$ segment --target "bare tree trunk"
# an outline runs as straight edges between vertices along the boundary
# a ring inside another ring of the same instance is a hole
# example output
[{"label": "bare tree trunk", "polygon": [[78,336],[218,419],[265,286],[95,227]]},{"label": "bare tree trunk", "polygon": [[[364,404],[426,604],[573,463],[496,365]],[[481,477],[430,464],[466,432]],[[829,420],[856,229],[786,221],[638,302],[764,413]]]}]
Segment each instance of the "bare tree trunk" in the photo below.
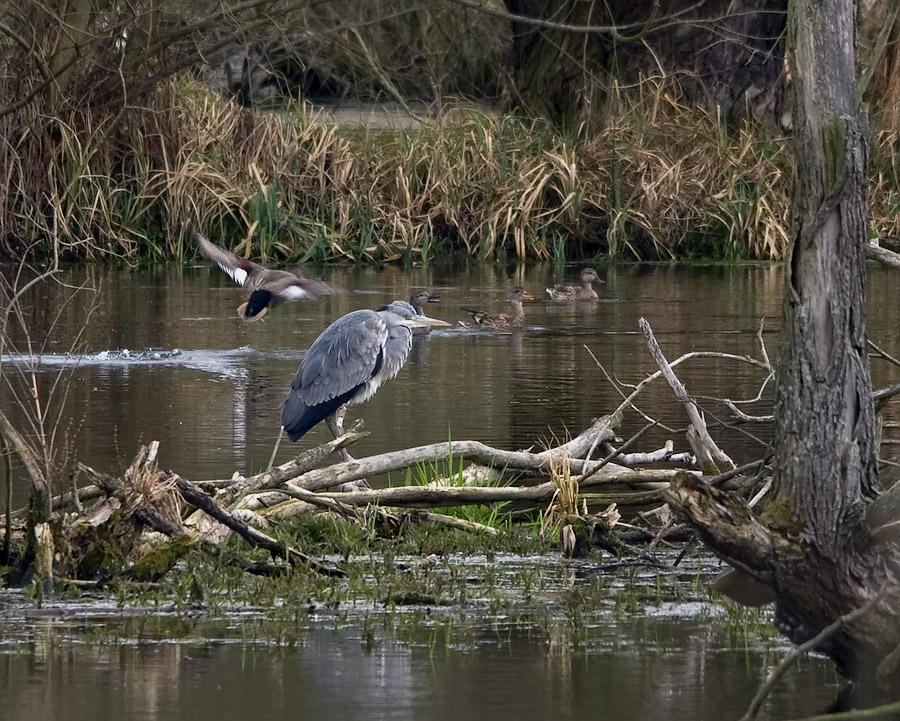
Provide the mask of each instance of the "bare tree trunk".
[{"label": "bare tree trunk", "polygon": [[[777,624],[796,644],[808,640],[839,617],[864,606],[882,592],[880,603],[830,638],[822,648],[855,684],[849,704],[868,704],[900,697],[900,670],[888,660],[900,652],[900,555],[896,533],[873,533],[866,516],[869,504],[878,492],[873,398],[865,333],[864,247],[867,222],[866,176],[867,124],[857,94],[855,0],[793,0],[789,24],[792,47],[796,168],[792,220],[793,245],[785,287],[783,336],[777,376],[776,403],[775,498],[758,519],[743,514],[732,502],[693,483],[682,484],[669,497],[678,513],[695,526],[710,546],[731,563],[775,591]],[[879,521],[879,525],[896,521],[893,516]]]},{"label": "bare tree trunk", "polygon": [[592,0],[504,0],[509,12],[554,24],[555,27],[512,22],[512,69],[517,105],[525,114],[546,118],[564,130],[576,130],[582,122],[602,122],[602,103],[608,88],[658,76],[660,68],[676,78],[687,100],[719,107],[727,118],[751,110],[758,116],[777,120],[782,108],[784,40],[788,0],[633,0],[627,2],[597,3]]},{"label": "bare tree trunk", "polygon": [[856,96],[855,13],[853,0],[796,0],[792,17],[795,144],[797,174],[794,187],[792,255],[786,279],[783,334],[774,413],[778,419],[776,469],[779,491],[798,521],[816,533],[816,545],[824,555],[837,556],[843,552],[849,527],[843,523],[862,514],[862,496],[873,496],[876,485],[873,409],[870,372],[865,340],[864,251],[868,216],[866,185],[867,125]]},{"label": "bare tree trunk", "polygon": [[[544,28],[512,22],[512,70],[519,109],[527,115],[546,118],[563,130],[570,131],[576,128],[587,96],[590,73],[586,65],[589,36],[575,34],[561,30]],[[504,0],[509,12],[527,17],[575,25],[587,25],[598,20],[597,15],[605,12],[595,8],[594,0]]]}]

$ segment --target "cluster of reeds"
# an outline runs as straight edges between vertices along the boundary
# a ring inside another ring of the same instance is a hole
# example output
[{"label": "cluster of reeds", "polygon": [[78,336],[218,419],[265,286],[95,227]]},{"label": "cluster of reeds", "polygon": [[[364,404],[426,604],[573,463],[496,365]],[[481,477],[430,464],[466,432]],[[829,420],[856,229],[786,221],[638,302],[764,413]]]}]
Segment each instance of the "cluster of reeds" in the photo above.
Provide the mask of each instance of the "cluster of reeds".
[{"label": "cluster of reeds", "polygon": [[[498,256],[545,259],[604,254],[638,258],[711,257],[725,259],[785,257],[792,158],[782,137],[774,137],[749,122],[732,128],[714,114],[680,105],[659,86],[621,103],[605,129],[586,139],[566,139],[546,125],[469,106],[444,107],[436,116],[412,127],[379,129],[341,128],[303,103],[279,112],[262,112],[228,103],[199,83],[184,77],[162,85],[147,108],[128,109],[111,130],[79,131],[57,122],[55,148],[41,172],[42,183],[12,188],[15,234],[32,241],[53,233],[63,248],[79,258],[118,257],[133,262],[189,255],[188,231],[195,227],[245,254],[264,259],[381,261],[406,258],[427,261],[440,251],[487,259]],[[896,131],[882,134],[873,154],[873,226],[878,233],[897,234]],[[16,157],[14,167],[28,167],[29,157]]]},{"label": "cluster of reeds", "polygon": [[900,249],[900,121],[897,127],[880,131],[875,137],[871,151],[869,196],[870,204],[870,230],[871,236],[890,246],[894,250]]}]

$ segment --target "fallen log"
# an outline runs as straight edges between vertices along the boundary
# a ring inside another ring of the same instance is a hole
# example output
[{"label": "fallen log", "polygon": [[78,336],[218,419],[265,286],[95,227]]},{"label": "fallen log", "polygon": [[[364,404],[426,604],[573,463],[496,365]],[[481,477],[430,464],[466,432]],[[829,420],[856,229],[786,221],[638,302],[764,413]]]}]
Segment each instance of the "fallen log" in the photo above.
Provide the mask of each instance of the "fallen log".
[{"label": "fallen log", "polygon": [[319,490],[368,477],[405,469],[418,464],[464,459],[481,465],[513,471],[537,471],[548,474],[553,464],[560,465],[566,460],[574,473],[590,473],[600,462],[583,459],[601,443],[614,439],[612,415],[594,421],[590,428],[571,441],[549,450],[536,453],[528,451],[506,451],[494,448],[478,441],[458,441],[426,445],[336,464],[297,475],[289,480],[293,487],[309,490]]},{"label": "fallen log", "polygon": [[[469,505],[489,505],[506,502],[528,502],[535,505],[548,503],[555,495],[557,487],[552,481],[534,486],[526,487],[445,487],[407,486],[378,489],[370,489],[336,493],[319,493],[317,497],[330,499],[348,506],[379,504],[383,506],[418,508]],[[642,504],[662,499],[663,488],[645,491],[631,491],[620,493],[588,494],[580,493],[579,498],[596,504]]]},{"label": "fallen log", "polygon": [[238,534],[252,545],[266,549],[275,557],[284,558],[293,564],[301,562],[317,572],[331,576],[344,576],[344,571],[330,564],[324,564],[252,527],[220,506],[211,496],[171,471],[167,471],[160,474],[161,481],[174,483],[182,497],[189,503],[202,510],[216,520]]}]

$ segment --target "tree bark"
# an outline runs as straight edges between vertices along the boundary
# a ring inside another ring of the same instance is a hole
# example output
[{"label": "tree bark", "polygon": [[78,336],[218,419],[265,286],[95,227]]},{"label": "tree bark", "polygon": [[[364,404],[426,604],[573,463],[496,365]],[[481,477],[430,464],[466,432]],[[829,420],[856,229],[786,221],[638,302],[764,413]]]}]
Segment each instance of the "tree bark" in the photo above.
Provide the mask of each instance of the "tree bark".
[{"label": "tree bark", "polygon": [[[866,502],[877,495],[875,429],[870,370],[866,344],[864,247],[868,221],[866,184],[867,122],[859,107],[856,79],[856,4],[851,0],[794,0],[790,21],[794,104],[796,172],[792,218],[794,239],[785,289],[783,338],[776,390],[775,415],[778,420],[775,457],[776,499],[787,511],[777,525],[808,551],[803,563],[786,565],[783,582],[789,584],[800,578],[819,588],[820,602],[811,604],[801,595],[779,591],[777,614],[782,628],[799,643],[838,617],[862,605],[885,584],[897,582],[897,545],[880,552],[866,553],[871,533],[865,520]],[[897,631],[870,625],[871,638],[850,629],[836,636],[830,652],[844,672],[854,678],[872,672],[872,663],[900,641]]]},{"label": "tree bark", "polygon": [[[867,122],[857,99],[856,6],[853,0],[793,0],[789,19],[794,95],[796,173],[792,213],[793,242],[785,289],[782,336],[775,399],[776,436],[774,460],[775,496],[757,520],[701,484],[685,480],[668,495],[676,513],[693,525],[708,544],[727,561],[773,589],[776,597],[776,623],[795,644],[807,641],[838,618],[863,607],[882,592],[880,603],[832,636],[820,647],[855,684],[848,705],[877,703],[900,698],[900,671],[889,661],[900,645],[900,551],[895,533],[873,536],[866,512],[878,492],[874,411],[865,326],[864,248],[867,227],[866,156]],[[881,526],[898,520],[888,513]]]},{"label": "tree bark", "polygon": [[658,77],[661,69],[679,85],[687,101],[720,107],[724,117],[738,116],[747,111],[776,121],[782,112],[784,41],[788,0],[633,0],[629,2],[597,3],[590,0],[504,0],[509,12],[549,23],[545,26],[512,21],[512,67],[515,106],[529,116],[546,118],[565,131],[577,130],[584,122],[602,123],[602,106],[609,88],[642,82],[648,77]]},{"label": "tree bark", "polygon": [[[590,74],[585,64],[589,47],[589,36],[512,22],[512,69],[516,94],[515,105],[528,116],[545,118],[564,131],[573,131],[577,126],[587,94],[587,85],[590,81]],[[589,25],[600,11],[595,9],[593,0],[504,0],[509,12],[517,15],[575,25]]]}]

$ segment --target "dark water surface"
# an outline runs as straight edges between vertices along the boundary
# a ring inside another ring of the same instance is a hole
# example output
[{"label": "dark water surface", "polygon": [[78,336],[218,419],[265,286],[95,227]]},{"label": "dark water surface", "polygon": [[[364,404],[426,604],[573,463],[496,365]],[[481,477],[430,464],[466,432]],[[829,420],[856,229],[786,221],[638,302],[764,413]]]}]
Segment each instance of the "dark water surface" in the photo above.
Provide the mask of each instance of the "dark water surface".
[{"label": "dark water surface", "polygon": [[[669,360],[689,351],[717,351],[761,357],[756,336],[762,320],[769,356],[776,357],[783,275],[779,267],[641,267],[604,269],[600,303],[567,305],[545,302],[544,288],[562,279],[547,265],[507,273],[491,267],[441,273],[364,268],[330,268],[320,274],[349,292],[281,307],[260,323],[240,323],[233,312],[246,296],[219,269],[202,266],[139,273],[78,269],[64,277],[70,285],[88,281],[100,285],[99,306],[84,331],[81,356],[71,376],[68,405],[59,432],[77,452],[78,460],[110,473],[125,467],[141,443],[160,440],[160,463],[193,480],[256,473],[267,464],[280,424],[280,405],[305,349],[330,321],[356,308],[372,308],[426,286],[441,295],[441,303],[428,305],[431,314],[455,324],[468,318],[459,305],[503,312],[508,288],[522,283],[539,301],[526,304],[527,328],[520,334],[502,335],[453,327],[417,337],[407,366],[367,404],[350,408],[348,423],[362,417],[371,435],[354,448],[357,456],[447,440],[474,439],[509,449],[533,447],[580,432],[593,418],[612,411],[621,400],[585,348],[622,383],[636,383],[655,369],[637,324],[640,317],[647,318]],[[695,360],[678,369],[692,394],[737,399],[755,397],[765,374],[749,365],[721,360]],[[891,270],[869,267],[869,336],[895,357],[900,356],[900,305],[896,301],[897,281]],[[76,303],[65,311],[43,358],[45,388],[51,383],[84,319]],[[638,407],[675,429],[683,428],[686,418],[665,383],[655,382],[638,398]],[[766,441],[771,429],[757,425],[717,433],[722,445],[738,462],[758,458],[761,445],[743,431]],[[39,337],[58,313],[63,289],[51,289],[32,309],[34,334]],[[296,444],[282,444],[278,462],[331,437],[324,423]],[[882,361],[872,362],[877,387],[900,380],[898,369]],[[660,430],[646,443],[659,444],[671,437],[678,449],[686,449],[683,433]],[[647,422],[631,412],[619,434],[626,437]],[[769,387],[761,404],[745,408],[748,412],[767,413],[771,396]],[[0,398],[14,417],[18,414],[5,387]],[[575,280],[579,268],[567,268],[565,280]],[[708,411],[719,415],[723,407],[709,401]]]},{"label": "dark water surface", "polygon": [[[320,275],[348,292],[278,308],[263,323],[243,324],[233,314],[245,294],[217,269],[202,265],[137,273],[81,268],[64,275],[66,284],[97,283],[101,291],[68,383],[68,402],[58,433],[74,450],[72,456],[102,471],[116,473],[126,466],[141,443],[160,440],[160,464],[194,480],[253,473],[266,466],[279,426],[280,406],[304,350],[327,324],[343,313],[409,296],[413,289],[428,288],[442,296],[428,311],[453,323],[467,318],[460,305],[504,312],[507,289],[521,283],[539,299],[526,305],[527,328],[519,335],[497,335],[455,327],[416,337],[408,365],[368,403],[349,409],[348,422],[363,417],[370,435],[352,450],[358,456],[451,439],[475,439],[507,449],[534,447],[580,432],[593,418],[612,411],[621,400],[584,346],[622,383],[636,383],[655,369],[636,321],[645,316],[670,360],[688,351],[717,351],[761,357],[756,337],[762,319],[769,356],[776,359],[783,271],[777,266],[723,267],[635,267],[602,269],[601,303],[564,305],[545,302],[544,288],[559,280],[574,281],[580,268],[571,267],[562,278],[546,265],[508,271],[492,267],[445,271],[328,267]],[[281,632],[259,632],[258,620],[190,620],[174,615],[142,619],[141,642],[120,642],[112,610],[63,611],[47,616],[5,604],[0,593],[0,717],[22,719],[345,718],[438,719],[719,719],[740,717],[761,680],[783,654],[783,648],[736,644],[700,610],[680,606],[628,614],[599,610],[581,647],[540,621],[515,622],[495,616],[465,624],[462,641],[425,617],[415,621],[405,635],[366,632],[361,621],[305,618],[289,643],[273,641]],[[48,337],[38,378],[43,388],[52,383],[83,323],[82,301],[62,308],[63,288],[49,288],[28,309],[34,341]],[[747,364],[702,359],[679,367],[679,376],[698,397],[754,398],[765,375]],[[827,702],[838,684],[827,662],[814,658],[801,665],[773,696],[778,718],[807,713]],[[890,354],[900,358],[900,309],[895,272],[871,265],[869,272],[869,336]],[[755,425],[714,432],[738,463],[758,458],[772,429]],[[686,420],[667,386],[655,382],[636,401],[643,411],[678,430]],[[323,425],[296,444],[282,444],[278,463],[331,437]],[[655,431],[642,447],[647,451],[671,438],[679,450],[687,450],[682,430]],[[876,387],[900,381],[898,369],[874,359]],[[0,391],[4,411],[23,422],[7,386]],[[647,421],[631,412],[619,434],[626,438]],[[770,389],[747,412],[769,412]],[[886,418],[886,439],[898,438],[895,415]],[[16,507],[26,499],[22,480],[16,480]],[[22,367],[6,354],[4,374]],[[723,407],[704,400],[711,419]]]},{"label": "dark water surface", "polygon": [[[630,605],[615,598],[579,609],[564,602],[600,580],[626,593],[627,582],[589,562],[564,562],[557,558],[500,556],[492,559],[449,560],[476,578],[498,567],[502,573],[530,570],[539,589],[528,609],[491,611],[475,591],[468,603],[448,608],[391,608],[365,604],[332,611],[300,609],[273,622],[262,608],[226,615],[159,610],[135,616],[101,604],[33,611],[8,593],[0,593],[0,707],[13,711],[11,719],[90,721],[94,719],[403,719],[427,721],[474,719],[501,721],[601,718],[672,721],[738,719],[757,689],[789,649],[775,638],[763,643],[752,625],[730,624],[719,607],[670,591],[685,580],[664,577],[665,590],[653,603]],[[794,718],[826,705],[841,683],[827,661],[815,655],[789,670],[763,709],[768,718]],[[694,572],[699,581],[712,569],[705,563]],[[403,563],[422,563],[421,559],[403,558]]]}]

